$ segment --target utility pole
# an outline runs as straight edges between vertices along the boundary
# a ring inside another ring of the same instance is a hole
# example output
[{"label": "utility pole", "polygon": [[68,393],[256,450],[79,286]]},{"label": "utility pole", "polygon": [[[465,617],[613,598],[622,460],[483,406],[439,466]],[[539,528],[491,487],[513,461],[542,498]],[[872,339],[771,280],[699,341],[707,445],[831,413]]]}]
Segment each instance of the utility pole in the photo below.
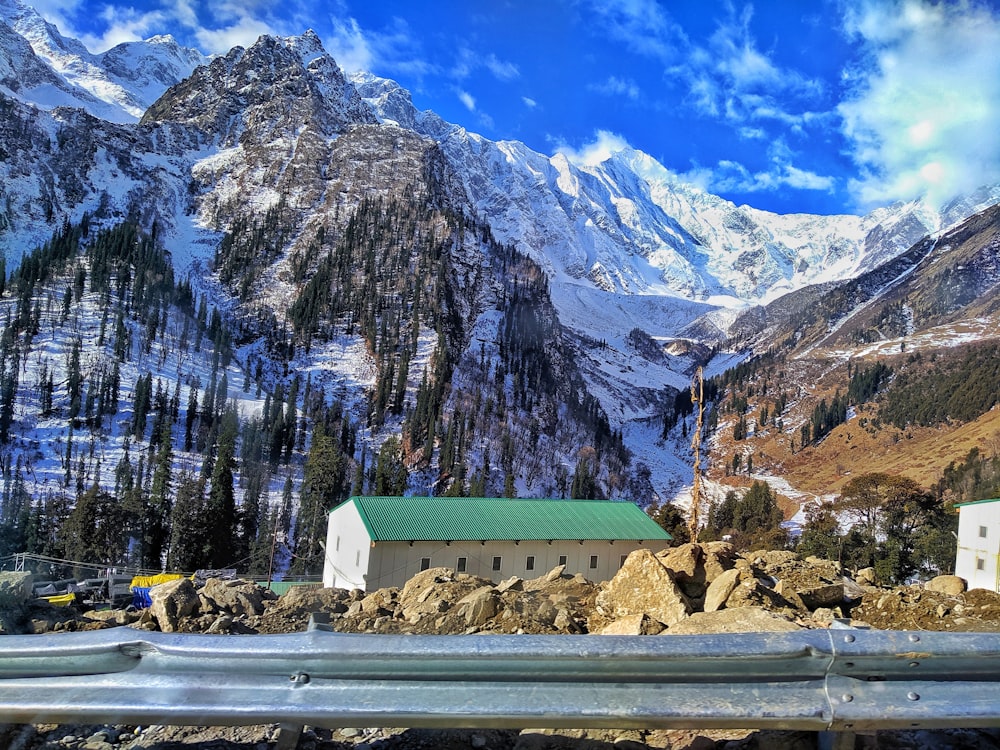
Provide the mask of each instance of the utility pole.
[{"label": "utility pole", "polygon": [[699,525],[699,512],[701,500],[700,495],[700,448],[703,420],[704,401],[703,386],[703,369],[700,365],[697,370],[696,375],[691,384],[691,397],[693,404],[697,406],[696,427],[693,434],[691,447],[694,453],[694,466],[691,504],[689,520],[689,532],[692,543],[697,541]]}]

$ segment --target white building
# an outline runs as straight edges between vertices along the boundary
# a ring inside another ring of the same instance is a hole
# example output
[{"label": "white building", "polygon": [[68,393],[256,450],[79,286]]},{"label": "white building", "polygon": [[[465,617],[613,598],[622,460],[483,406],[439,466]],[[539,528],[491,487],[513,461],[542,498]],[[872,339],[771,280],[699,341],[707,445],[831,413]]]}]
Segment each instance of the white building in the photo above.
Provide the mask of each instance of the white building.
[{"label": "white building", "polygon": [[1000,498],[995,498],[956,505],[959,512],[958,545],[956,557],[955,574],[965,579],[969,588],[979,588],[1000,591]]},{"label": "white building", "polygon": [[416,497],[354,497],[330,511],[323,580],[325,587],[354,588],[370,591],[385,587],[400,586],[419,571],[441,566],[498,582],[512,576],[535,578],[561,564],[569,574],[581,573],[594,582],[612,579],[630,552],[643,548],[659,551],[667,548],[672,537],[633,503],[609,501]]}]

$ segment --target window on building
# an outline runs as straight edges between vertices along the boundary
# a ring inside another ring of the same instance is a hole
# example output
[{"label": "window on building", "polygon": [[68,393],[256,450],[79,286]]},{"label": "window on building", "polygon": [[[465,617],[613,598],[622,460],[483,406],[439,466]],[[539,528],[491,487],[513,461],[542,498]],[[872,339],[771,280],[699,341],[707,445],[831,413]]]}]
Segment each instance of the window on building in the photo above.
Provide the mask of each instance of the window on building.
[{"label": "window on building", "polygon": [[985,560],[981,558],[976,558],[976,569],[979,571],[985,571]]},{"label": "window on building", "polygon": [[985,526],[980,525],[978,534],[980,538],[987,538],[987,527]]},{"label": "window on building", "polygon": [[498,572],[501,570],[502,558],[501,556],[494,556],[492,560],[492,570]]},{"label": "window on building", "polygon": [[558,565],[566,565],[567,563],[567,556],[565,555],[560,555],[558,559]]},{"label": "window on building", "polygon": [[595,570],[598,566],[598,555],[590,555],[590,568]]},{"label": "window on building", "polygon": [[340,543],[340,537],[339,534],[336,538],[335,543],[335,551],[339,551]]},{"label": "window on building", "polygon": [[620,558],[620,563],[619,568],[623,567],[626,561],[628,555],[627,554],[623,554]]},{"label": "window on building", "polygon": [[467,557],[458,557],[456,567],[457,572],[466,572],[467,568]]},{"label": "window on building", "polygon": [[420,570],[423,571],[429,569],[431,561],[431,558],[427,557],[422,557],[420,564]]},{"label": "window on building", "polygon": [[356,561],[355,563],[356,567],[361,565],[360,564],[360,550],[356,551]]},{"label": "window on building", "polygon": [[535,561],[535,557],[531,555],[526,557],[526,564],[525,566],[527,571],[531,571],[534,570]]}]

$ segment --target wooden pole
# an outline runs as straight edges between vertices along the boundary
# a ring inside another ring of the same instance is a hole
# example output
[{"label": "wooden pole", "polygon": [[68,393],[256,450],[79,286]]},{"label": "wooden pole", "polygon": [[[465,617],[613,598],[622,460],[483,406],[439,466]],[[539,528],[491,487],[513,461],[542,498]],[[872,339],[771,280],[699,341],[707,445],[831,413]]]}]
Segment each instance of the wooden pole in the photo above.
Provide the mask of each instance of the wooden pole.
[{"label": "wooden pole", "polygon": [[689,518],[689,532],[692,543],[697,541],[699,525],[699,513],[701,501],[700,492],[700,448],[703,420],[703,402],[704,398],[703,389],[703,368],[699,366],[696,375],[691,384],[691,396],[693,404],[697,406],[696,425],[692,439],[692,447],[694,454],[693,481],[690,513]]}]

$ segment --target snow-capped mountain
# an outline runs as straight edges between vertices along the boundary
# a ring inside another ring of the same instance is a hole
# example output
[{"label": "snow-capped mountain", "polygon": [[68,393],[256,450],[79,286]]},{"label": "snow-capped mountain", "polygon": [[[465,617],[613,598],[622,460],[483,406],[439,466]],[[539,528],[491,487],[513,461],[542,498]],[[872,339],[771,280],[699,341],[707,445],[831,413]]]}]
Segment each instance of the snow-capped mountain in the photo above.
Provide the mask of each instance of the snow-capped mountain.
[{"label": "snow-capped mountain", "polygon": [[[490,423],[495,403],[511,404],[505,435],[477,432],[484,471],[517,434],[524,446],[546,446],[523,458],[516,481],[521,491],[556,486],[540,456],[559,468],[574,461],[571,432],[586,424],[586,440],[605,449],[602,480],[612,485],[610,464],[623,461],[622,440],[636,463],[654,468],[656,493],[677,485],[680,463],[656,437],[664,403],[708,357],[708,348],[677,341],[699,330],[710,345],[722,340],[737,311],[814,283],[852,277],[900,254],[920,239],[1000,199],[1000,188],[986,188],[940,209],[917,202],[880,209],[866,216],[778,215],[727,202],[681,180],[649,155],[623,149],[599,164],[579,165],[560,153],[549,157],[514,141],[494,142],[417,108],[399,84],[366,74],[346,79],[313,32],[286,39],[268,37],[209,61],[163,36],[93,55],[17,0],[0,0],[0,246],[11,269],[28,249],[45,241],[53,226],[87,216],[106,224],[129,219],[158,234],[176,268],[233,323],[245,370],[259,369],[277,382],[292,368],[316,373],[317,381],[346,393],[376,430],[400,429],[407,405],[423,404],[435,377],[441,415],[475,413]],[[338,274],[345,296],[373,278],[420,278],[413,288],[394,288],[372,311],[360,296],[350,310],[318,309],[334,295],[316,284]],[[448,441],[434,430],[456,429],[448,416],[408,448],[424,472],[450,476],[439,454]],[[488,383],[501,393],[485,407],[471,394]],[[391,319],[379,316],[403,298],[411,305]],[[511,312],[514,301],[531,306],[530,321]],[[405,348],[386,333],[407,326]],[[510,353],[530,339],[533,356]],[[544,391],[545,378],[559,379],[560,387]],[[502,274],[519,268],[518,286]],[[392,395],[394,416],[383,414]]]},{"label": "snow-capped mountain", "polygon": [[[0,0],[0,35],[5,38],[0,55],[16,53],[14,69],[20,74],[16,77],[1,76],[0,83],[20,98],[47,109],[59,106],[79,106],[97,117],[118,123],[136,122],[166,88],[184,79],[197,67],[209,61],[199,51],[181,47],[170,35],[156,36],[142,42],[123,43],[99,55],[92,54],[81,42],[64,36],[31,7],[18,0]],[[35,56],[34,60],[27,59],[23,43],[11,38],[11,31],[28,45]],[[21,72],[27,73],[27,81],[19,80]],[[0,58],[0,73],[4,73],[4,63]]]}]

